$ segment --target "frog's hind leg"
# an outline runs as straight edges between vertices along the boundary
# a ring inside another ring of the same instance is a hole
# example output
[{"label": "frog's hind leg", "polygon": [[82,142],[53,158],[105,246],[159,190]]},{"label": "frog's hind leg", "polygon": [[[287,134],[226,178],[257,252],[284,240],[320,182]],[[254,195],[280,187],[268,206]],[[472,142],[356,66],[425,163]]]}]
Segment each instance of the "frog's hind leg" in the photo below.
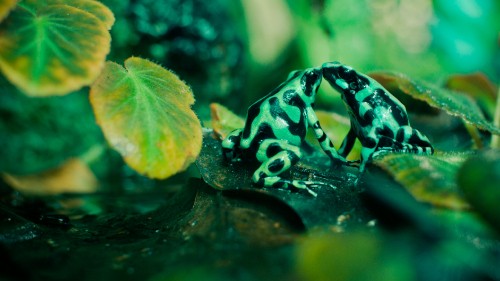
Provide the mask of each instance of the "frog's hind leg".
[{"label": "frog's hind leg", "polygon": [[253,182],[260,186],[267,187],[289,188],[294,187],[300,189],[304,189],[315,197],[316,193],[309,188],[322,185],[329,185],[322,183],[309,181],[291,180],[285,179],[279,176],[279,175],[288,170],[299,161],[302,155],[299,147],[290,144],[286,141],[282,140],[266,140],[262,142],[257,153],[257,160],[263,164],[255,171],[252,178]]},{"label": "frog's hind leg", "polygon": [[226,160],[237,161],[241,160],[241,152],[239,146],[240,146],[241,138],[243,130],[241,129],[237,129],[233,131],[222,141],[222,148],[223,156],[224,156]]},{"label": "frog's hind leg", "polygon": [[426,136],[416,129],[409,126],[402,126],[398,131],[396,135],[396,141],[402,144],[403,148],[397,152],[403,152],[419,154],[425,154],[429,155],[433,154],[434,150],[430,142]]}]

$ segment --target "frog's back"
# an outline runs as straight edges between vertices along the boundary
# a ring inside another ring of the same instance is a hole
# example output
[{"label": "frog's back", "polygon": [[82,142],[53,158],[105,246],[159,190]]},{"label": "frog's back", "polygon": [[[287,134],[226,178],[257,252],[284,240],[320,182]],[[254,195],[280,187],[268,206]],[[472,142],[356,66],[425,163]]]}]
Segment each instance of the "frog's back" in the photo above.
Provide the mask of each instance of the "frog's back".
[{"label": "frog's back", "polygon": [[305,137],[307,130],[307,122],[304,111],[306,106],[304,102],[301,98],[296,83],[287,81],[248,108],[247,117],[242,137],[241,148],[246,149],[257,149],[257,147],[264,139],[279,139],[286,140],[291,144],[300,145]]}]

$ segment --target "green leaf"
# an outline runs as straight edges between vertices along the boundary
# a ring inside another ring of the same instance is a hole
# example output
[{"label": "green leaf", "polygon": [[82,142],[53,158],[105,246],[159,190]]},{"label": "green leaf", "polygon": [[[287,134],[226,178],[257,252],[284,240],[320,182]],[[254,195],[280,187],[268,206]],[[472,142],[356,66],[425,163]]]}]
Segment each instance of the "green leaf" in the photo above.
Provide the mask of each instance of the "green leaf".
[{"label": "green leaf", "polygon": [[201,126],[200,122],[190,107],[194,102],[194,97],[189,87],[174,74],[158,65],[143,59],[132,57],[125,61],[125,67],[112,62],[107,62],[103,71],[91,88],[91,100],[98,123],[101,127],[107,140],[124,158],[127,164],[140,173],[152,178],[166,178],[187,168],[196,158],[200,152],[202,139]]},{"label": "green leaf", "polygon": [[500,128],[486,120],[477,103],[470,97],[461,93],[444,89],[425,82],[413,80],[403,74],[386,72],[376,72],[369,75],[379,82],[388,90],[392,92],[402,92],[409,95],[418,100],[424,101],[433,107],[441,109],[454,116],[459,117],[468,123],[480,129],[488,131],[495,134],[500,134]]},{"label": "green leaf", "polygon": [[211,123],[215,133],[216,133],[223,139],[231,132],[236,129],[243,128],[245,120],[234,113],[224,106],[220,104],[216,103],[210,104],[211,117],[212,121]]},{"label": "green leaf", "polygon": [[17,0],[0,0],[0,22],[4,19],[15,6],[17,2]]},{"label": "green leaf", "polygon": [[[90,84],[95,80],[104,65],[105,58],[110,49],[110,35],[108,31],[109,20],[105,22],[94,15],[84,10],[63,4],[46,4],[41,1],[23,1],[17,7],[0,26],[0,68],[5,75],[12,83],[26,94],[36,96],[63,95]],[[111,13],[102,5],[96,5],[105,14]]]},{"label": "green leaf", "polygon": [[111,29],[111,28],[114,23],[115,19],[113,14],[110,9],[108,9],[105,5],[98,1],[92,0],[45,0],[46,5],[53,4],[62,4],[70,6],[86,11],[100,19],[107,29]]},{"label": "green leaf", "polygon": [[458,75],[454,75],[449,77],[444,84],[446,88],[456,91],[464,93],[470,96],[476,100],[479,104],[487,113],[491,117],[494,115],[495,111],[496,91],[496,87],[484,74],[480,73],[473,73],[475,74]]},{"label": "green leaf", "polygon": [[458,175],[458,183],[466,198],[477,212],[489,222],[499,231],[500,231],[500,171],[500,150],[483,151],[484,152],[477,156],[472,157],[466,161],[460,169]]},{"label": "green leaf", "polygon": [[402,185],[419,201],[430,203],[436,206],[454,209],[465,209],[469,208],[468,203],[464,200],[461,192],[456,183],[456,179],[457,171],[460,166],[472,153],[436,153],[432,155],[398,154],[387,154],[374,160],[375,164],[381,167],[394,177],[394,179]]}]

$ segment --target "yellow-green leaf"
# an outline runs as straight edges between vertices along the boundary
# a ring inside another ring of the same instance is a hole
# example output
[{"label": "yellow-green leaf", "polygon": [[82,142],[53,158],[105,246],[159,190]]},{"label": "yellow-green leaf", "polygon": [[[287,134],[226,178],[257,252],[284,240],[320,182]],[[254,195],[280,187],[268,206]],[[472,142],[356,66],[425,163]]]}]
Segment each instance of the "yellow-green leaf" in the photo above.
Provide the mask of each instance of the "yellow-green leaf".
[{"label": "yellow-green leaf", "polygon": [[92,14],[102,21],[105,26],[109,31],[114,23],[115,19],[112,11],[99,1],[91,0],[46,0],[46,5],[53,4],[63,4],[77,8],[88,12]]},{"label": "yellow-green leaf", "polygon": [[96,81],[91,87],[90,96],[98,124],[100,125],[108,142],[123,156],[127,164],[140,173],[152,178],[166,178],[183,170],[197,158],[201,148],[202,137],[201,124],[191,107],[194,102],[194,98],[190,88],[174,74],[156,64],[144,59],[133,57],[125,60],[125,67],[112,62],[107,62],[103,71]]},{"label": "yellow-green leaf", "polygon": [[441,109],[452,115],[459,117],[468,123],[480,129],[488,131],[495,134],[500,134],[500,128],[496,126],[492,123],[486,120],[477,103],[470,97],[461,93],[434,86],[422,81],[415,81],[402,74],[385,72],[377,72],[369,74],[391,92],[402,92],[409,95],[418,100],[424,101],[433,107]]},{"label": "yellow-green leaf", "polygon": [[16,190],[22,193],[32,195],[50,195],[66,193],[92,193],[96,191],[98,186],[98,182],[95,176],[88,166],[82,161],[76,158],[71,158],[59,167],[36,174],[22,176],[3,173],[2,176],[6,183]]},{"label": "yellow-green leaf", "polygon": [[431,155],[397,154],[388,154],[374,160],[377,165],[381,167],[394,177],[396,181],[403,185],[417,200],[433,204],[433,205],[453,209],[465,209],[469,207],[456,183],[457,170],[461,165],[471,154],[469,153],[438,153]]},{"label": "yellow-green leaf", "polygon": [[41,3],[28,3],[22,2],[13,10],[9,16],[0,26],[0,68],[6,77],[17,87],[28,95],[36,96],[63,95],[78,89],[93,82],[104,66],[105,58],[110,48],[110,35],[103,21],[89,12],[68,5],[56,4],[45,5]]},{"label": "yellow-green leaf", "polygon": [[215,103],[210,104],[212,124],[213,129],[220,137],[222,139],[226,138],[229,133],[236,129],[243,128],[245,120],[234,113],[224,106],[220,104]]},{"label": "yellow-green leaf", "polygon": [[12,9],[13,9],[17,2],[17,0],[0,0],[0,22],[8,15],[11,10]]}]

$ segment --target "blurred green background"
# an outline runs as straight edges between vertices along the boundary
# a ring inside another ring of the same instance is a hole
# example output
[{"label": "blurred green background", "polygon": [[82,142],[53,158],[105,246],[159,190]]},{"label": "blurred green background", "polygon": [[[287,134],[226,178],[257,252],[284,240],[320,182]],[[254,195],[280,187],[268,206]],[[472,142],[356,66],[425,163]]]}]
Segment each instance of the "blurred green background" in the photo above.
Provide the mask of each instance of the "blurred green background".
[{"label": "blurred green background", "polygon": [[[206,101],[218,101],[243,114],[246,107],[259,97],[264,95],[284,80],[289,71],[294,69],[315,66],[327,61],[340,61],[364,72],[375,70],[394,70],[416,78],[422,78],[438,83],[449,74],[481,72],[498,83],[500,64],[499,42],[500,20],[500,2],[492,0],[462,0],[458,1],[436,0],[361,0],[356,2],[345,0],[242,0],[186,1],[172,0],[150,1],[127,1],[105,0],[118,17],[112,31],[113,39],[112,59],[122,60],[132,54],[148,57],[179,73],[192,87],[199,102],[196,108],[203,119],[207,116]],[[328,103],[337,96],[328,87],[322,87],[320,101]]]}]

